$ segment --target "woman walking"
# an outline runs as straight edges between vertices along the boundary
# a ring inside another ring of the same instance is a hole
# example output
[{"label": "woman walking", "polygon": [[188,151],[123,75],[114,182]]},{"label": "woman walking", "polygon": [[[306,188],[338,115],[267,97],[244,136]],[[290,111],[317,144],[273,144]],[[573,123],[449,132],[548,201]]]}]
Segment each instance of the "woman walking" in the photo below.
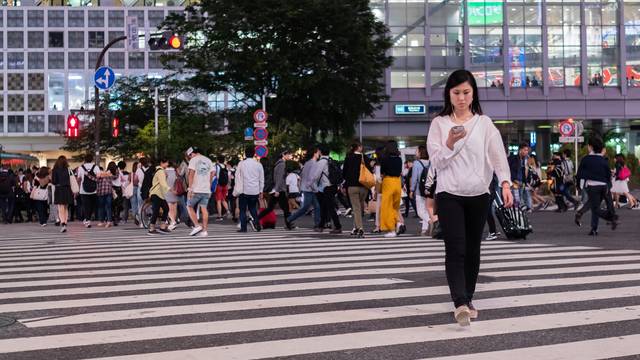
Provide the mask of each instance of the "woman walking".
[{"label": "woman walking", "polygon": [[381,192],[382,200],[380,207],[380,230],[386,232],[385,237],[395,237],[398,235],[400,222],[400,215],[399,211],[401,199],[401,185],[402,161],[396,140],[390,140],[386,144],[380,167],[380,171],[382,178]]},{"label": "woman walking", "polygon": [[424,172],[425,180],[429,170],[430,164],[426,147],[425,145],[420,145],[416,151],[416,161],[414,161],[410,185],[410,192],[409,197],[416,200],[415,206],[417,213],[421,220],[421,226],[420,235],[428,235],[429,219],[429,214],[427,208],[427,199],[424,195],[425,193],[424,189],[420,189],[420,183]]},{"label": "woman walking", "polygon": [[365,201],[369,192],[367,188],[360,183],[360,176],[361,164],[365,164],[368,169],[369,159],[362,153],[363,147],[359,142],[355,142],[351,146],[350,150],[345,159],[343,167],[343,176],[348,195],[352,206],[352,211],[354,222],[354,226],[350,236],[364,237],[363,215],[363,211],[365,207]]},{"label": "woman walking", "polygon": [[[165,199],[165,195],[170,191],[170,189],[167,183],[167,175],[165,171],[169,164],[168,159],[162,159],[159,166],[156,167],[156,171],[153,177],[152,186],[149,192],[150,199],[152,203],[152,211],[153,213],[150,222],[148,234],[151,235],[158,234],[158,231],[165,233],[171,232],[170,231],[167,226],[167,221],[169,213],[169,207]],[[159,216],[161,219],[161,225],[156,230],[156,223]],[[160,209],[162,209],[162,215],[160,216]]]},{"label": "woman walking", "polygon": [[169,221],[170,223],[168,228],[172,231],[177,227],[177,221],[178,203],[179,199],[176,190],[176,183],[178,180],[178,176],[175,167],[174,163],[170,161],[166,169],[164,170],[166,175],[166,182],[169,190],[165,194],[165,201],[167,202],[169,211],[168,214]]},{"label": "woman walking", "polygon": [[429,131],[427,146],[432,164],[438,171],[438,178],[436,190],[436,203],[444,238],[446,255],[445,262],[446,275],[455,309],[454,318],[462,326],[470,326],[470,319],[478,317],[478,313],[472,303],[480,265],[480,245],[485,223],[487,218],[490,195],[489,188],[494,171],[498,178],[505,206],[510,208],[513,203],[513,196],[510,189],[510,171],[501,136],[489,117],[483,115],[479,100],[476,82],[472,74],[466,70],[457,70],[448,77],[444,93],[444,110],[432,121]]},{"label": "woman walking", "polygon": [[64,233],[67,231],[68,207],[73,201],[73,195],[71,188],[70,177],[74,175],[70,171],[68,162],[65,156],[60,156],[56,162],[52,171],[52,183],[55,187],[54,198],[54,204],[56,205],[61,228],[60,232]]},{"label": "woman walking", "polygon": [[628,183],[631,176],[631,171],[626,165],[626,160],[624,154],[615,154],[615,165],[614,176],[611,191],[613,198],[615,207],[620,208],[620,196],[624,195],[627,199],[630,209],[636,209],[639,205],[637,199],[630,194]]},{"label": "woman walking", "polygon": [[47,188],[50,182],[50,175],[49,168],[45,167],[41,167],[36,174],[34,180],[34,186],[30,196],[35,206],[37,213],[40,226],[44,228],[47,224],[48,216],[48,193]]}]

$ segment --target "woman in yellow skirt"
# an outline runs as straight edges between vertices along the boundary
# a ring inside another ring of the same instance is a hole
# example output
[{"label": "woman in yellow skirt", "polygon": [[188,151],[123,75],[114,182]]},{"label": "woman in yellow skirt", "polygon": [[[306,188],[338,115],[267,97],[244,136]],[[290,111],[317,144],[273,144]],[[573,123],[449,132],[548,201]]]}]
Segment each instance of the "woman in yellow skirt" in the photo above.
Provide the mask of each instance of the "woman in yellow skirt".
[{"label": "woman in yellow skirt", "polygon": [[396,237],[398,230],[397,228],[399,220],[399,211],[401,199],[401,184],[402,162],[396,141],[390,140],[385,147],[384,154],[381,160],[381,165],[380,170],[382,178],[381,192],[382,198],[380,208],[380,227],[381,231],[386,232],[385,237]]}]

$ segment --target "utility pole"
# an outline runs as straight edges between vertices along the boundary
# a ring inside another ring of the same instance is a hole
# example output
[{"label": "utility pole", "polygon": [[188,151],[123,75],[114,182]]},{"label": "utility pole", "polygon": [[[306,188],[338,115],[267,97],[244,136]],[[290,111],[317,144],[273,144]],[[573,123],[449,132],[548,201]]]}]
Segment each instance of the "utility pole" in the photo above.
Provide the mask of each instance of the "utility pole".
[{"label": "utility pole", "polygon": [[155,137],[154,154],[157,162],[158,154],[158,144],[159,128],[158,121],[159,113],[158,115],[159,110],[158,101],[158,88],[157,85],[154,89],[154,133]]}]

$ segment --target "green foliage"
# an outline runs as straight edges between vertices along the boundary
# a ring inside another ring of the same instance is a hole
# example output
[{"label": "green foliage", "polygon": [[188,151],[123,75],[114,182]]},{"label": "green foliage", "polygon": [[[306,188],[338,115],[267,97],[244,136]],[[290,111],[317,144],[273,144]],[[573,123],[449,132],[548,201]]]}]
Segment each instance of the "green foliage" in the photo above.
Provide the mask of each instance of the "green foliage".
[{"label": "green foliage", "polygon": [[168,28],[188,36],[186,49],[165,59],[167,64],[182,64],[189,74],[189,85],[207,92],[229,91],[243,94],[246,98],[243,118],[237,125],[241,129],[252,124],[251,114],[261,103],[261,96],[266,93],[277,94],[276,98],[267,98],[267,108],[269,113],[270,149],[277,152],[282,148],[303,147],[318,141],[341,142],[353,136],[356,121],[363,116],[370,116],[385,98],[382,80],[385,69],[391,65],[392,59],[385,54],[391,46],[386,27],[375,19],[366,0],[321,1],[317,0],[203,0],[198,5],[188,7],[183,14],[173,14],[164,25]]}]

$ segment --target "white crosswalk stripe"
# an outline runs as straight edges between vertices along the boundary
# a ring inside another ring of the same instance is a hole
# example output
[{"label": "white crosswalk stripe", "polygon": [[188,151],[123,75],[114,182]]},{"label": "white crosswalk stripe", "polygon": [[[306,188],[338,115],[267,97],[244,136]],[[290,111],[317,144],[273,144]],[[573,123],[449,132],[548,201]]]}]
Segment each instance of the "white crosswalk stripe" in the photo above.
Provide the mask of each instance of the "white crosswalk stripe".
[{"label": "white crosswalk stripe", "polygon": [[[315,359],[389,359],[394,352],[410,354],[401,359],[544,359],[599,359],[639,354],[640,282],[640,251],[502,241],[484,243],[480,278],[474,303],[482,313],[470,328],[461,328],[452,322],[452,306],[444,272],[444,247],[441,241],[412,235],[390,239],[370,236],[363,239],[315,234],[307,229],[290,232],[282,230],[237,235],[233,226],[214,224],[207,238],[188,237],[184,232],[150,237],[132,228],[90,229],[71,227],[70,234],[40,233],[24,224],[24,232],[11,233],[0,240],[0,315],[14,317],[19,322],[0,330],[0,359],[74,359],[93,358],[116,359],[254,359],[284,357]],[[560,331],[564,334],[561,341],[553,336]]]}]

